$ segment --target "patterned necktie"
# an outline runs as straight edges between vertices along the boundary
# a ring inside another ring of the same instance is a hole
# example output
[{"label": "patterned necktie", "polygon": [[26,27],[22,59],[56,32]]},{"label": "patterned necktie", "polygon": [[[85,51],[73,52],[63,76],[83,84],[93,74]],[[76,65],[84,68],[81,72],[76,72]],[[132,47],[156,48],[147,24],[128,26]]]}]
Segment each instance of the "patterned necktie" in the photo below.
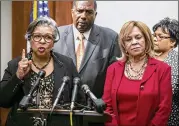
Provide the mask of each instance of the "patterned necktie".
[{"label": "patterned necktie", "polygon": [[84,53],[85,50],[84,45],[84,40],[85,38],[83,34],[79,34],[78,37],[79,42],[76,53],[77,63],[77,68],[78,72],[81,64],[81,63]]}]

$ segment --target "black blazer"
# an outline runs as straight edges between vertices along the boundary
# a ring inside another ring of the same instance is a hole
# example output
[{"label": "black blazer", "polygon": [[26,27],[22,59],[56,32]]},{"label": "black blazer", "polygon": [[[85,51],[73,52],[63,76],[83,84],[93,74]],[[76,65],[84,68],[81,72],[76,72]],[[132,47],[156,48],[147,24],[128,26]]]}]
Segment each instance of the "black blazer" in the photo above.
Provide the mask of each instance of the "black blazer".
[{"label": "black blazer", "polygon": [[[18,57],[8,62],[8,66],[5,70],[4,76],[3,77],[0,83],[0,107],[4,107],[7,108],[12,107],[12,109],[9,115],[8,120],[9,120],[13,119],[13,115],[14,111],[18,108],[18,105],[23,96],[28,94],[31,88],[30,79],[30,78],[28,75],[25,77],[23,81],[17,78],[16,73],[18,67],[18,63],[21,59],[21,57]],[[54,59],[54,79],[55,85],[54,83],[53,100],[54,102],[54,100],[62,83],[62,78],[65,76],[69,76],[70,78],[70,82],[69,84],[65,86],[65,88],[63,92],[64,93],[63,98],[64,102],[70,102],[72,90],[73,88],[72,82],[74,77],[79,77],[79,76],[73,63],[72,59],[57,53],[53,53],[52,51],[52,55]]]},{"label": "black blazer", "polygon": [[[83,84],[88,84],[93,93],[99,98],[101,98],[102,97],[105,78],[107,68],[113,60],[115,60],[115,56],[119,57],[121,56],[121,52],[119,48],[118,41],[118,34],[114,31],[108,28],[101,27],[94,24],[91,30],[91,31],[85,51],[84,57],[81,64],[79,72],[81,79]],[[65,26],[59,27],[60,37],[61,38],[59,42],[55,43],[54,47],[54,51],[55,51],[62,54],[67,56],[73,59],[73,63],[74,63],[76,67],[76,63],[75,47],[74,40],[73,29],[72,25],[69,25]]]}]

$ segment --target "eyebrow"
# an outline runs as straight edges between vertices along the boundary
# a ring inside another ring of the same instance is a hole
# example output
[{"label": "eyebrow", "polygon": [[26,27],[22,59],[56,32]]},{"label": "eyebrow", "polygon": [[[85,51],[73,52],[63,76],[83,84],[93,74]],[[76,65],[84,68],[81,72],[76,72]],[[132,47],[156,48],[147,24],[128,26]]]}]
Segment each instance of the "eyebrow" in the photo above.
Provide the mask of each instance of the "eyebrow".
[{"label": "eyebrow", "polygon": [[[144,36],[141,34],[135,34],[137,35],[133,35],[136,36]],[[127,35],[129,36],[125,36],[128,37],[133,37],[131,35]]]},{"label": "eyebrow", "polygon": [[170,34],[161,33],[157,33],[159,34],[154,33],[154,35],[168,35]]},{"label": "eyebrow", "polygon": [[44,35],[48,34],[53,35],[53,33],[48,33],[42,34],[44,33],[37,33],[39,32],[35,33],[35,32],[32,34],[40,34]]}]

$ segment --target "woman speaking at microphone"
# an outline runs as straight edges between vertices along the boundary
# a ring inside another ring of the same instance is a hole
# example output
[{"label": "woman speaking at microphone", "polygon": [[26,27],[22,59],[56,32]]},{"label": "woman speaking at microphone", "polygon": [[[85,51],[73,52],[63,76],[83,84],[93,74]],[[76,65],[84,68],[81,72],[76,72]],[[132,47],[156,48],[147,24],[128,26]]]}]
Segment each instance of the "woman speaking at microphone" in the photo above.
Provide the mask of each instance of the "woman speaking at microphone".
[{"label": "woman speaking at microphone", "polygon": [[54,52],[52,50],[54,43],[58,41],[60,38],[58,30],[56,26],[56,22],[52,19],[48,17],[43,17],[35,20],[29,25],[25,36],[26,40],[30,42],[30,48],[31,46],[30,53],[26,54],[24,48],[22,51],[22,55],[14,59],[9,62],[2,79],[0,83],[0,107],[8,108],[12,107],[12,108],[9,114],[6,122],[6,126],[33,126],[32,121],[28,115],[22,116],[16,114],[20,102],[24,96],[28,95],[31,88],[38,78],[38,74],[42,69],[46,73],[43,79],[40,79],[39,84],[38,90],[34,91],[35,96],[32,100],[31,107],[35,108],[38,104],[38,108],[43,109],[51,109],[54,101],[57,95],[59,89],[63,81],[63,76],[68,76],[70,79],[69,83],[65,85],[63,92],[63,96],[60,97],[59,103],[61,104],[70,103],[71,96],[72,90],[72,82],[74,77],[79,76],[74,65],[72,59]]}]

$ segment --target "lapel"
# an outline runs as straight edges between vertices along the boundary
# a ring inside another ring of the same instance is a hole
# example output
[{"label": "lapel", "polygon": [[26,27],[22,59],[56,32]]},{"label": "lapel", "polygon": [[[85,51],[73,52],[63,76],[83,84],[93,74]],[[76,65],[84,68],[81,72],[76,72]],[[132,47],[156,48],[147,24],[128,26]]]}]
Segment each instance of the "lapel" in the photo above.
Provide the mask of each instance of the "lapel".
[{"label": "lapel", "polygon": [[75,51],[74,38],[72,26],[71,24],[66,30],[65,28],[63,39],[62,37],[63,40],[61,41],[64,41],[68,51],[70,58],[72,58],[73,62],[75,65],[76,67],[76,56]]},{"label": "lapel", "polygon": [[25,76],[24,80],[24,84],[23,89],[25,95],[29,95],[28,94],[32,86],[31,84],[30,73],[32,72],[30,72]]},{"label": "lapel", "polygon": [[57,97],[58,90],[61,86],[62,82],[62,78],[66,75],[66,71],[64,66],[62,62],[61,63],[59,59],[60,59],[58,56],[58,60],[55,56],[54,61],[54,83],[53,96],[54,96],[52,100],[52,102],[54,102],[56,95]]},{"label": "lapel", "polygon": [[153,58],[149,57],[147,66],[143,76],[141,84],[145,83],[152,75],[155,70],[156,70],[157,66],[156,63],[157,65],[157,61]]},{"label": "lapel", "polygon": [[88,40],[86,41],[88,41],[87,44],[85,51],[85,53],[82,60],[79,71],[79,74],[84,67],[90,58],[93,53],[94,50],[98,43],[99,43],[100,39],[100,34],[99,36],[100,32],[100,31],[98,27],[94,24],[91,30],[91,32]]},{"label": "lapel", "polygon": [[124,74],[125,62],[123,61],[119,61],[118,63],[118,67],[116,71],[115,69],[115,76],[116,74],[115,79],[115,85],[113,85],[113,91],[114,89],[116,93],[117,91],[117,90],[122,79],[122,77]]},{"label": "lapel", "polygon": [[[117,117],[118,118],[119,117],[118,113],[117,98],[117,92],[121,82],[122,78],[122,77],[124,74],[125,62],[123,61],[118,61],[118,64],[116,65],[118,65],[116,69],[115,70],[115,76],[114,81],[115,81],[112,86],[112,95],[115,97],[112,97],[112,103],[114,110],[115,114]],[[119,120],[117,118],[117,120],[119,124]]]}]

